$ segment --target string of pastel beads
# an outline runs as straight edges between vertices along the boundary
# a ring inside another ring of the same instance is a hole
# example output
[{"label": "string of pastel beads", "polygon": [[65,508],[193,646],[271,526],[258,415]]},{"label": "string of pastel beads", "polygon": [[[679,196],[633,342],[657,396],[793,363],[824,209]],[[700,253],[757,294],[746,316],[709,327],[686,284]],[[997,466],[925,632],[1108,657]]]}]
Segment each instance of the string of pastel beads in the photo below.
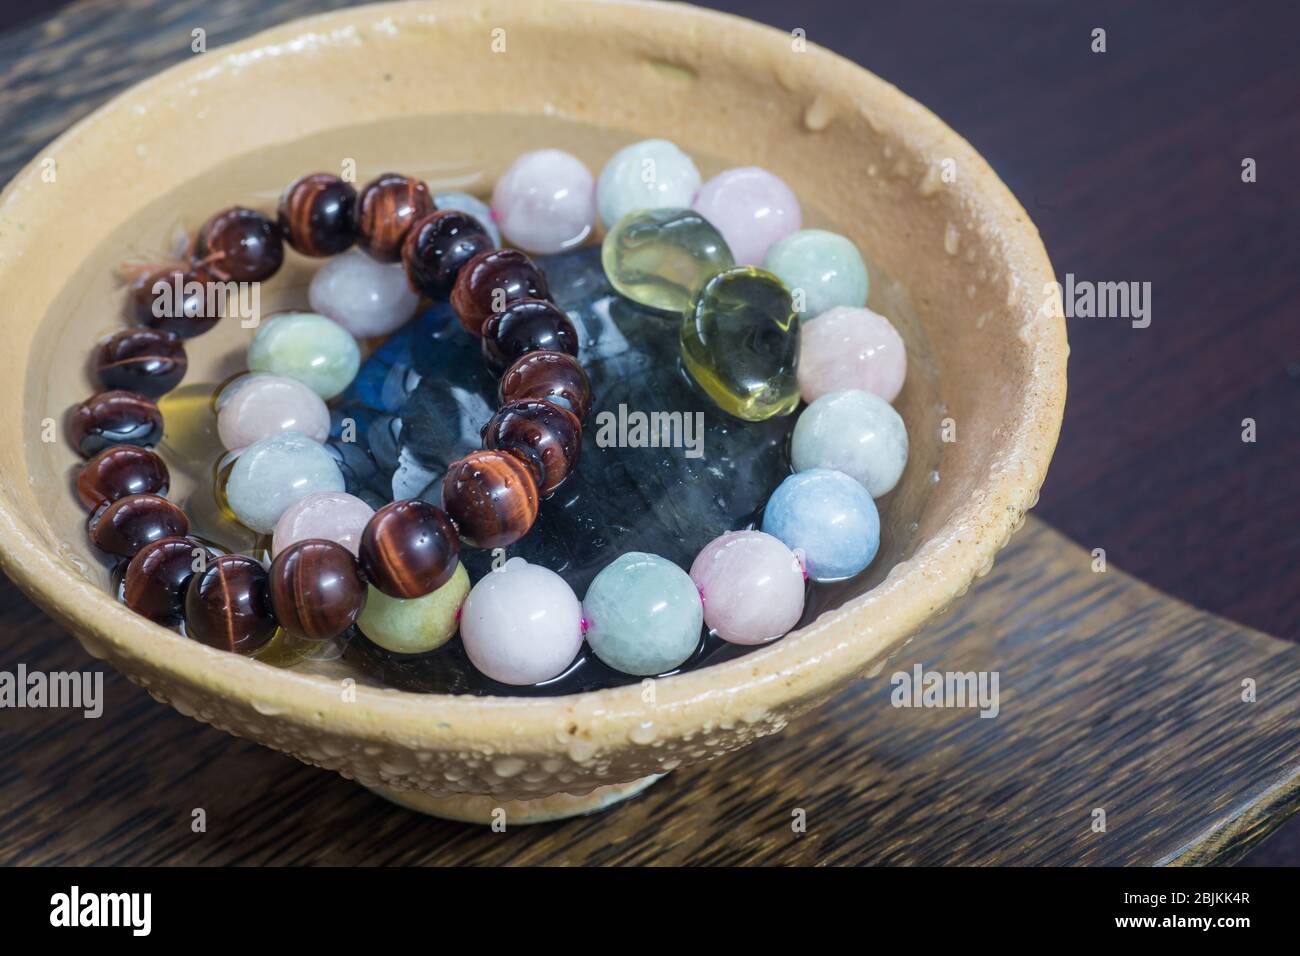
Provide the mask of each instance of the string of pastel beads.
[{"label": "string of pastel beads", "polygon": [[[754,167],[725,170],[688,197],[671,189],[686,179],[676,164],[662,193],[674,199],[658,203],[658,193],[635,181],[637,172],[653,166],[666,149],[660,141],[648,141],[623,148],[601,174],[598,206],[620,213],[602,244],[602,264],[617,292],[651,309],[682,316],[681,353],[684,369],[723,412],[751,421],[792,412],[801,398],[808,404],[793,430],[792,475],[775,490],[763,512],[762,531],[734,532],[715,540],[700,553],[691,572],[705,597],[706,623],[724,638],[742,643],[772,639],[799,618],[804,598],[792,571],[794,558],[812,581],[838,581],[862,572],[879,549],[880,521],[874,501],[896,485],[907,459],[907,434],[901,418],[889,405],[903,388],[907,352],[889,320],[866,308],[870,279],[861,254],[849,239],[823,230],[803,229],[798,199],[776,176]],[[765,568],[761,596],[746,577],[752,566]]]}]

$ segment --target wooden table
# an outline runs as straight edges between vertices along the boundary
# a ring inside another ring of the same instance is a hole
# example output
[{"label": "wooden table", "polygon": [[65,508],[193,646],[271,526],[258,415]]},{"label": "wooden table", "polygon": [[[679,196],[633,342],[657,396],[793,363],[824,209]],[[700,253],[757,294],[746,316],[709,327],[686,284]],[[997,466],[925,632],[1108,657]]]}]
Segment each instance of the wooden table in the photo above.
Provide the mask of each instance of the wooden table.
[{"label": "wooden table", "polygon": [[[1283,9],[1253,8],[1249,23],[1220,6],[1158,8],[1136,15],[1118,5],[1091,6],[1086,14],[1002,6],[902,4],[848,19],[837,5],[814,6],[790,24],[786,5],[760,0],[722,5],[809,35],[868,64],[934,108],[985,152],[1038,221],[1060,271],[1100,280],[1153,279],[1153,327],[1140,331],[1072,319],[1071,397],[1063,441],[1039,510],[1086,545],[1081,548],[1034,518],[952,615],[917,637],[885,672],[856,686],[777,736],[711,765],[676,772],[607,815],[497,833],[408,814],[341,779],[181,717],[110,671],[103,719],[83,720],[50,710],[0,710],[0,862],[35,863],[1104,863],[1198,862],[1235,860],[1282,822],[1300,800],[1300,646],[1192,609],[1115,570],[1122,564],[1202,604],[1295,638],[1300,569],[1295,483],[1276,479],[1297,461],[1296,192],[1288,182],[1300,137]],[[197,0],[88,0],[55,17],[0,36],[0,176],[7,178],[44,143],[117,90],[187,55],[191,29],[204,26],[211,46],[337,2],[232,0],[212,7]],[[0,585],[0,669],[80,670],[92,666],[78,646],[4,581]],[[890,673],[919,664],[934,670],[997,670],[1002,712],[993,720],[968,710],[900,710],[890,705]],[[1269,439],[1242,447],[1234,421],[1252,411]],[[1237,170],[1242,155],[1257,155],[1262,180],[1243,194]],[[1093,25],[1107,26],[1111,60],[1089,58]],[[1106,547],[1111,567],[1095,573],[1089,549]],[[191,812],[206,809],[207,833],[192,833]],[[1076,156],[1075,139],[1106,147]],[[1258,700],[1242,700],[1244,680],[1253,680]],[[1094,831],[1095,810],[1105,810],[1106,832]],[[1208,157],[1186,145],[1219,145]],[[790,827],[801,810],[807,832]]]}]

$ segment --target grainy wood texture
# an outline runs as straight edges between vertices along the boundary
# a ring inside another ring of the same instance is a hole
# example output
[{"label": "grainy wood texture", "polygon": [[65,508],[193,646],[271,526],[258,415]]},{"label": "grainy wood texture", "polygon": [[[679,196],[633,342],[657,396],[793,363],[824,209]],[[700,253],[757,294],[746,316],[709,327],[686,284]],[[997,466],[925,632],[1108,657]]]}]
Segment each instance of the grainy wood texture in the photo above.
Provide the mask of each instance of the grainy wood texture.
[{"label": "grainy wood texture", "polygon": [[[600,817],[496,834],[409,815],[342,780],[180,717],[109,671],[105,718],[92,722],[49,711],[0,711],[0,863],[792,862],[1197,862],[1238,858],[1296,808],[1300,753],[1300,649],[1169,601],[1118,573],[1092,574],[1087,555],[1032,519],[993,571],[941,626],[919,636],[886,670],[776,737],[709,767],[675,773],[626,806]],[[710,4],[793,29],[866,64],[933,108],[984,152],[1032,213],[1060,271],[1088,279],[1153,281],[1153,326],[1139,331],[1117,321],[1072,319],[1071,405],[1040,513],[1117,563],[1197,603],[1295,640],[1300,609],[1300,541],[1293,469],[1300,450],[1300,343],[1293,308],[1300,287],[1299,196],[1288,173],[1300,159],[1294,8],[1285,5],[940,3],[877,4],[851,16],[842,4],[727,0]],[[212,46],[339,1],[88,0],[51,19],[0,36],[0,178],[6,179],[46,142],[117,90],[190,54],[191,29],[203,27]],[[888,674],[918,662],[935,669],[998,669],[1003,712],[989,721],[968,711],[898,710],[889,705]],[[0,582],[0,668],[82,669],[88,658],[6,582]],[[1242,156],[1258,158],[1261,181],[1248,187],[1238,177]],[[1254,446],[1239,442],[1239,420],[1257,417],[1262,437]],[[1087,51],[1092,27],[1108,29],[1109,53]],[[796,837],[789,826],[796,807],[807,811],[808,833]],[[194,807],[208,810],[208,833],[190,832]],[[1257,681],[1259,702],[1241,702],[1241,679]],[[1092,809],[1106,809],[1108,832],[1092,832]]]}]

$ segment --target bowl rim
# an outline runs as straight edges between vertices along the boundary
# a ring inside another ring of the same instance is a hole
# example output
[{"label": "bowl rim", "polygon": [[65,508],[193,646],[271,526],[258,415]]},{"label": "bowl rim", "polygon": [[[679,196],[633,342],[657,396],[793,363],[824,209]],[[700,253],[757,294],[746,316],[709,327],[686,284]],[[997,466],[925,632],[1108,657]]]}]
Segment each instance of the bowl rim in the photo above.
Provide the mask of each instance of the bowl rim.
[{"label": "bowl rim", "polygon": [[[986,569],[1034,504],[1058,437],[1063,412],[1068,348],[1063,317],[1030,307],[1041,302],[1027,293],[1008,310],[1020,314],[1030,376],[999,467],[982,486],[983,497],[955,513],[877,586],[784,638],[736,659],[653,681],[654,695],[646,695],[644,683],[557,697],[485,697],[419,693],[357,685],[348,706],[341,706],[337,681],[276,668],[187,640],[132,613],[74,570],[26,526],[6,494],[0,493],[0,566],[28,596],[77,635],[95,656],[118,660],[278,718],[345,735],[440,749],[495,743],[501,752],[562,750],[575,734],[593,742],[626,740],[639,726],[684,733],[734,722],[760,723],[822,697],[862,672],[957,597]],[[871,101],[961,163],[963,184],[1019,273],[1046,284],[1056,279],[1042,243],[1025,210],[977,152],[934,114],[868,70],[822,47],[808,43],[809,61],[818,63],[819,81],[845,91],[869,89]],[[212,69],[210,56],[231,57],[360,24],[428,14],[455,18],[487,4],[477,0],[448,5],[435,0],[410,0],[347,8],[288,21],[160,72],[126,89],[67,129],[28,163],[0,193],[0,215],[11,211],[32,189],[43,157],[73,149],[87,130],[160,90]],[[579,14],[588,25],[609,18],[641,17],[690,19],[753,45],[789,42],[789,33],[730,14],[650,0],[554,0],[545,9]],[[503,17],[543,16],[536,4],[502,8]],[[0,272],[10,246],[22,243],[11,233],[0,238]],[[167,681],[153,677],[148,685],[165,695]],[[866,607],[872,612],[869,627],[854,621]]]}]

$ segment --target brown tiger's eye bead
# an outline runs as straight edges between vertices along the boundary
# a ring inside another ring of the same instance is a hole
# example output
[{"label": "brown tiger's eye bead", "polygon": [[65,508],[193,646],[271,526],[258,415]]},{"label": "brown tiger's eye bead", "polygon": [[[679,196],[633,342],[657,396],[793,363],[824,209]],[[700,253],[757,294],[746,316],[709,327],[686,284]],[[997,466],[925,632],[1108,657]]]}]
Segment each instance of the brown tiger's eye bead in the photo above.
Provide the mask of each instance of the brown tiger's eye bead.
[{"label": "brown tiger's eye bead", "polygon": [[577,466],[582,444],[582,425],[574,414],[549,401],[525,399],[502,406],[483,428],[484,447],[512,452],[531,466],[538,481],[541,496],[550,495]]},{"label": "brown tiger's eye bead", "polygon": [[523,399],[547,400],[561,405],[575,414],[579,420],[585,420],[593,400],[589,377],[578,360],[567,353],[547,350],[528,352],[515,361],[500,378],[499,401],[503,404]]},{"label": "brown tiger's eye bead", "polygon": [[276,557],[270,568],[269,585],[272,605],[280,626],[292,636],[315,641],[327,640],[343,634],[355,621],[362,608],[367,587],[360,575],[356,560],[348,549],[335,542],[322,539],[306,539],[289,546]]},{"label": "brown tiger's eye bead", "polygon": [[414,223],[436,209],[432,195],[423,181],[395,173],[385,173],[366,185],[358,196],[355,215],[359,246],[378,261],[396,262],[401,259],[403,241]]},{"label": "brown tiger's eye bead", "polygon": [[86,507],[94,509],[130,495],[141,494],[165,495],[169,486],[169,472],[163,460],[155,453],[147,449],[131,445],[118,445],[104,449],[83,465],[77,477],[76,485],[79,498]]},{"label": "brown tiger's eye bead", "polygon": [[163,497],[152,494],[137,494],[123,497],[96,510],[88,520],[88,532],[93,544],[105,552],[129,558],[134,556],[142,547],[161,538],[186,536],[189,531],[189,521],[183,511]]},{"label": "brown tiger's eye bead", "polygon": [[494,371],[501,372],[521,356],[536,350],[560,351],[576,356],[579,348],[577,331],[564,311],[549,301],[540,299],[521,299],[506,306],[504,310],[488,318],[482,329],[482,353],[486,362]]},{"label": "brown tiger's eye bead", "polygon": [[216,297],[209,304],[208,287],[209,277],[198,271],[188,269],[164,268],[141,276],[131,285],[130,296],[131,311],[135,320],[146,326],[187,338],[194,337],[210,330],[220,318],[220,304]]},{"label": "brown tiger's eye bead", "polygon": [[442,586],[454,573],[459,560],[459,542],[455,528],[441,508],[417,499],[392,502],[376,512],[363,530],[358,555],[362,570],[371,584],[390,597],[409,599],[423,596]]},{"label": "brown tiger's eye bead", "polygon": [[163,432],[163,418],[157,406],[151,399],[137,393],[123,390],[112,390],[96,394],[72,410],[68,427],[70,441],[81,455],[88,457],[112,445],[125,444],[147,447],[153,446],[161,440]]},{"label": "brown tiger's eye bead", "polygon": [[406,236],[402,249],[402,259],[412,288],[429,297],[442,297],[449,294],[462,267],[477,254],[494,248],[491,237],[477,219],[461,211],[447,210],[434,212],[415,223]]},{"label": "brown tiger's eye bead", "polygon": [[279,227],[269,218],[256,210],[235,206],[219,212],[207,221],[198,233],[194,253],[194,266],[221,281],[252,282],[268,279],[278,270],[283,260],[283,247]]},{"label": "brown tiger's eye bead", "polygon": [[545,276],[527,255],[515,249],[498,249],[479,253],[460,269],[451,293],[450,301],[463,327],[476,336],[481,335],[483,326],[488,318],[512,302],[525,298],[549,299],[549,289]]},{"label": "brown tiger's eye bead", "polygon": [[184,619],[186,632],[190,637],[215,648],[249,654],[269,641],[278,628],[269,597],[267,572],[257,560],[242,554],[222,555],[210,562],[205,570],[192,576],[186,590]]},{"label": "brown tiger's eye bead", "polygon": [[312,173],[300,177],[287,187],[279,202],[277,218],[282,234],[289,245],[301,254],[314,257],[332,256],[349,248],[357,238],[354,212],[357,194],[351,185],[339,177],[326,173]]},{"label": "brown tiger's eye bead", "polygon": [[109,389],[129,389],[152,398],[157,398],[174,388],[184,377],[187,367],[187,357],[180,338],[172,333],[150,328],[131,328],[114,334],[100,344],[95,359],[96,371],[102,383]]},{"label": "brown tiger's eye bead", "polygon": [[178,623],[183,617],[186,588],[192,576],[214,558],[198,541],[183,537],[165,537],[143,546],[130,561],[126,570],[122,594],[123,602],[134,611],[158,623],[168,625]]},{"label": "brown tiger's eye bead", "polygon": [[481,450],[472,453],[450,465],[443,481],[444,506],[465,541],[473,546],[484,548],[505,547],[520,539],[531,527],[537,515],[539,498],[537,482],[529,465],[512,453],[496,450]]}]

